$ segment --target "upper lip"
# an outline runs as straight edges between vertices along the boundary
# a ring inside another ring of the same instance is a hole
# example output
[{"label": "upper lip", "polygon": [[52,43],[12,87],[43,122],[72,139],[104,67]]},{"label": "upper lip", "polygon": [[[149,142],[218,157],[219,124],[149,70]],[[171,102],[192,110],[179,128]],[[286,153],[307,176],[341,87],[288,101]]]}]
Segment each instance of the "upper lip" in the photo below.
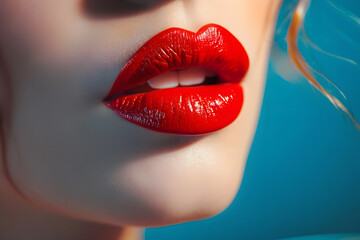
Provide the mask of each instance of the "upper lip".
[{"label": "upper lip", "polygon": [[171,28],[159,33],[146,42],[127,62],[116,79],[110,91],[105,99],[116,97],[126,90],[144,83],[152,78],[169,71],[186,69],[193,67],[200,67],[210,69],[216,73],[220,82],[240,82],[246,73],[249,65],[249,59],[245,50],[239,41],[226,29],[216,24],[208,24],[199,29],[197,33],[178,28]]}]

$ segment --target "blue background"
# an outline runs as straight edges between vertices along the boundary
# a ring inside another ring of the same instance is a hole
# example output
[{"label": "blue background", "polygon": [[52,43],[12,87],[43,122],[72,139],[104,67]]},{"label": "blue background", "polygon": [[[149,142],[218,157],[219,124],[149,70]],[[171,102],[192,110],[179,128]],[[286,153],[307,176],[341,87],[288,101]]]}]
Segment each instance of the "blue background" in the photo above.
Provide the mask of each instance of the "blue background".
[{"label": "blue background", "polygon": [[[285,39],[289,16],[297,1],[288,0],[284,3],[279,16],[270,63],[263,105],[257,131],[245,170],[243,181],[236,199],[226,211],[215,217],[206,220],[167,227],[148,229],[145,234],[147,240],[220,239],[271,239],[319,234],[348,233],[360,232],[360,133],[346,116],[335,109],[327,99],[308,84],[304,78],[291,67],[286,58],[286,44]],[[319,79],[334,95],[339,97],[352,112],[356,118],[360,121],[360,68],[358,64],[360,59],[360,0],[312,1],[305,22],[305,30],[309,39],[302,32],[299,44],[302,52],[311,66],[323,73],[343,91],[348,100],[342,99],[340,94],[324,80]],[[308,238],[311,239],[356,239],[335,236],[322,238]],[[332,54],[346,59],[330,56]]]}]

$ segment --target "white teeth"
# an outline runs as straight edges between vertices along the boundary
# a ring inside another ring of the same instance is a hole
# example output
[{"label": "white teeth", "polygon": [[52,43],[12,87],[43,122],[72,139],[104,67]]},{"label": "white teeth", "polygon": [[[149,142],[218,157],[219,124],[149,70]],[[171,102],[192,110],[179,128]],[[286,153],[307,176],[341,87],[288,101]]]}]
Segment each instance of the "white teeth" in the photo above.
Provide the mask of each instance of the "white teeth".
[{"label": "white teeth", "polygon": [[176,71],[171,71],[164,74],[158,76],[152,79],[148,80],[148,84],[149,84],[151,88],[158,89],[170,88],[179,86],[178,85],[178,76]]},{"label": "white teeth", "polygon": [[202,84],[205,80],[206,77],[212,77],[216,75],[213,71],[207,69],[197,68],[192,68],[190,69],[178,71],[171,71],[164,74],[158,76],[152,79],[148,80],[148,83],[151,88],[156,89],[172,88],[180,86],[187,86],[198,85]]},{"label": "white teeth", "polygon": [[206,71],[204,69],[198,68],[194,68],[186,70],[180,71],[179,72],[179,84],[182,86],[186,86],[197,85],[202,84],[205,80],[206,75]]}]

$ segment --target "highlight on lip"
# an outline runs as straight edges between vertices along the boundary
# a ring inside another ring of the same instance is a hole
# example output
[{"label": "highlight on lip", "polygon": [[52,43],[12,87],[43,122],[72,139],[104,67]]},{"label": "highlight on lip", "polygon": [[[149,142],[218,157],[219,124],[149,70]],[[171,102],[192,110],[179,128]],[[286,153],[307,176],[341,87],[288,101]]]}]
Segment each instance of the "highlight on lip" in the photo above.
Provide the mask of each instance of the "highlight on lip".
[{"label": "highlight on lip", "polygon": [[203,134],[219,130],[227,126],[236,119],[240,112],[243,101],[243,90],[239,83],[246,74],[249,64],[247,53],[239,41],[227,29],[215,24],[208,24],[195,33],[180,28],[170,28],[154,36],[141,47],[129,60],[121,71],[104,102],[105,105],[115,112],[119,116],[137,125],[156,131],[165,133],[189,135]]}]

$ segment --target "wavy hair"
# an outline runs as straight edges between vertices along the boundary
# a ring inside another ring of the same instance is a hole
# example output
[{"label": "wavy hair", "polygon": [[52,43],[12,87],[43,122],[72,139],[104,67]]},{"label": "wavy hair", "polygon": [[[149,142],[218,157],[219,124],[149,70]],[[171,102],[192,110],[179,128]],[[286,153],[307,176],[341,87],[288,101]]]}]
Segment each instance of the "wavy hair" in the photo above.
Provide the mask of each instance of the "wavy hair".
[{"label": "wavy hair", "polygon": [[[309,83],[317,89],[321,93],[339,110],[345,113],[352,121],[356,127],[360,130],[360,126],[356,119],[346,106],[336,97],[329,92],[316,78],[312,72],[313,71],[326,80],[332,84],[326,77],[311,67],[305,60],[299,49],[298,42],[299,34],[304,25],[304,21],[307,10],[311,0],[299,0],[295,8],[288,30],[286,39],[288,47],[288,55],[298,70],[302,73]],[[338,88],[337,90],[344,96]],[[329,1],[330,4],[334,4],[332,3]]]}]

